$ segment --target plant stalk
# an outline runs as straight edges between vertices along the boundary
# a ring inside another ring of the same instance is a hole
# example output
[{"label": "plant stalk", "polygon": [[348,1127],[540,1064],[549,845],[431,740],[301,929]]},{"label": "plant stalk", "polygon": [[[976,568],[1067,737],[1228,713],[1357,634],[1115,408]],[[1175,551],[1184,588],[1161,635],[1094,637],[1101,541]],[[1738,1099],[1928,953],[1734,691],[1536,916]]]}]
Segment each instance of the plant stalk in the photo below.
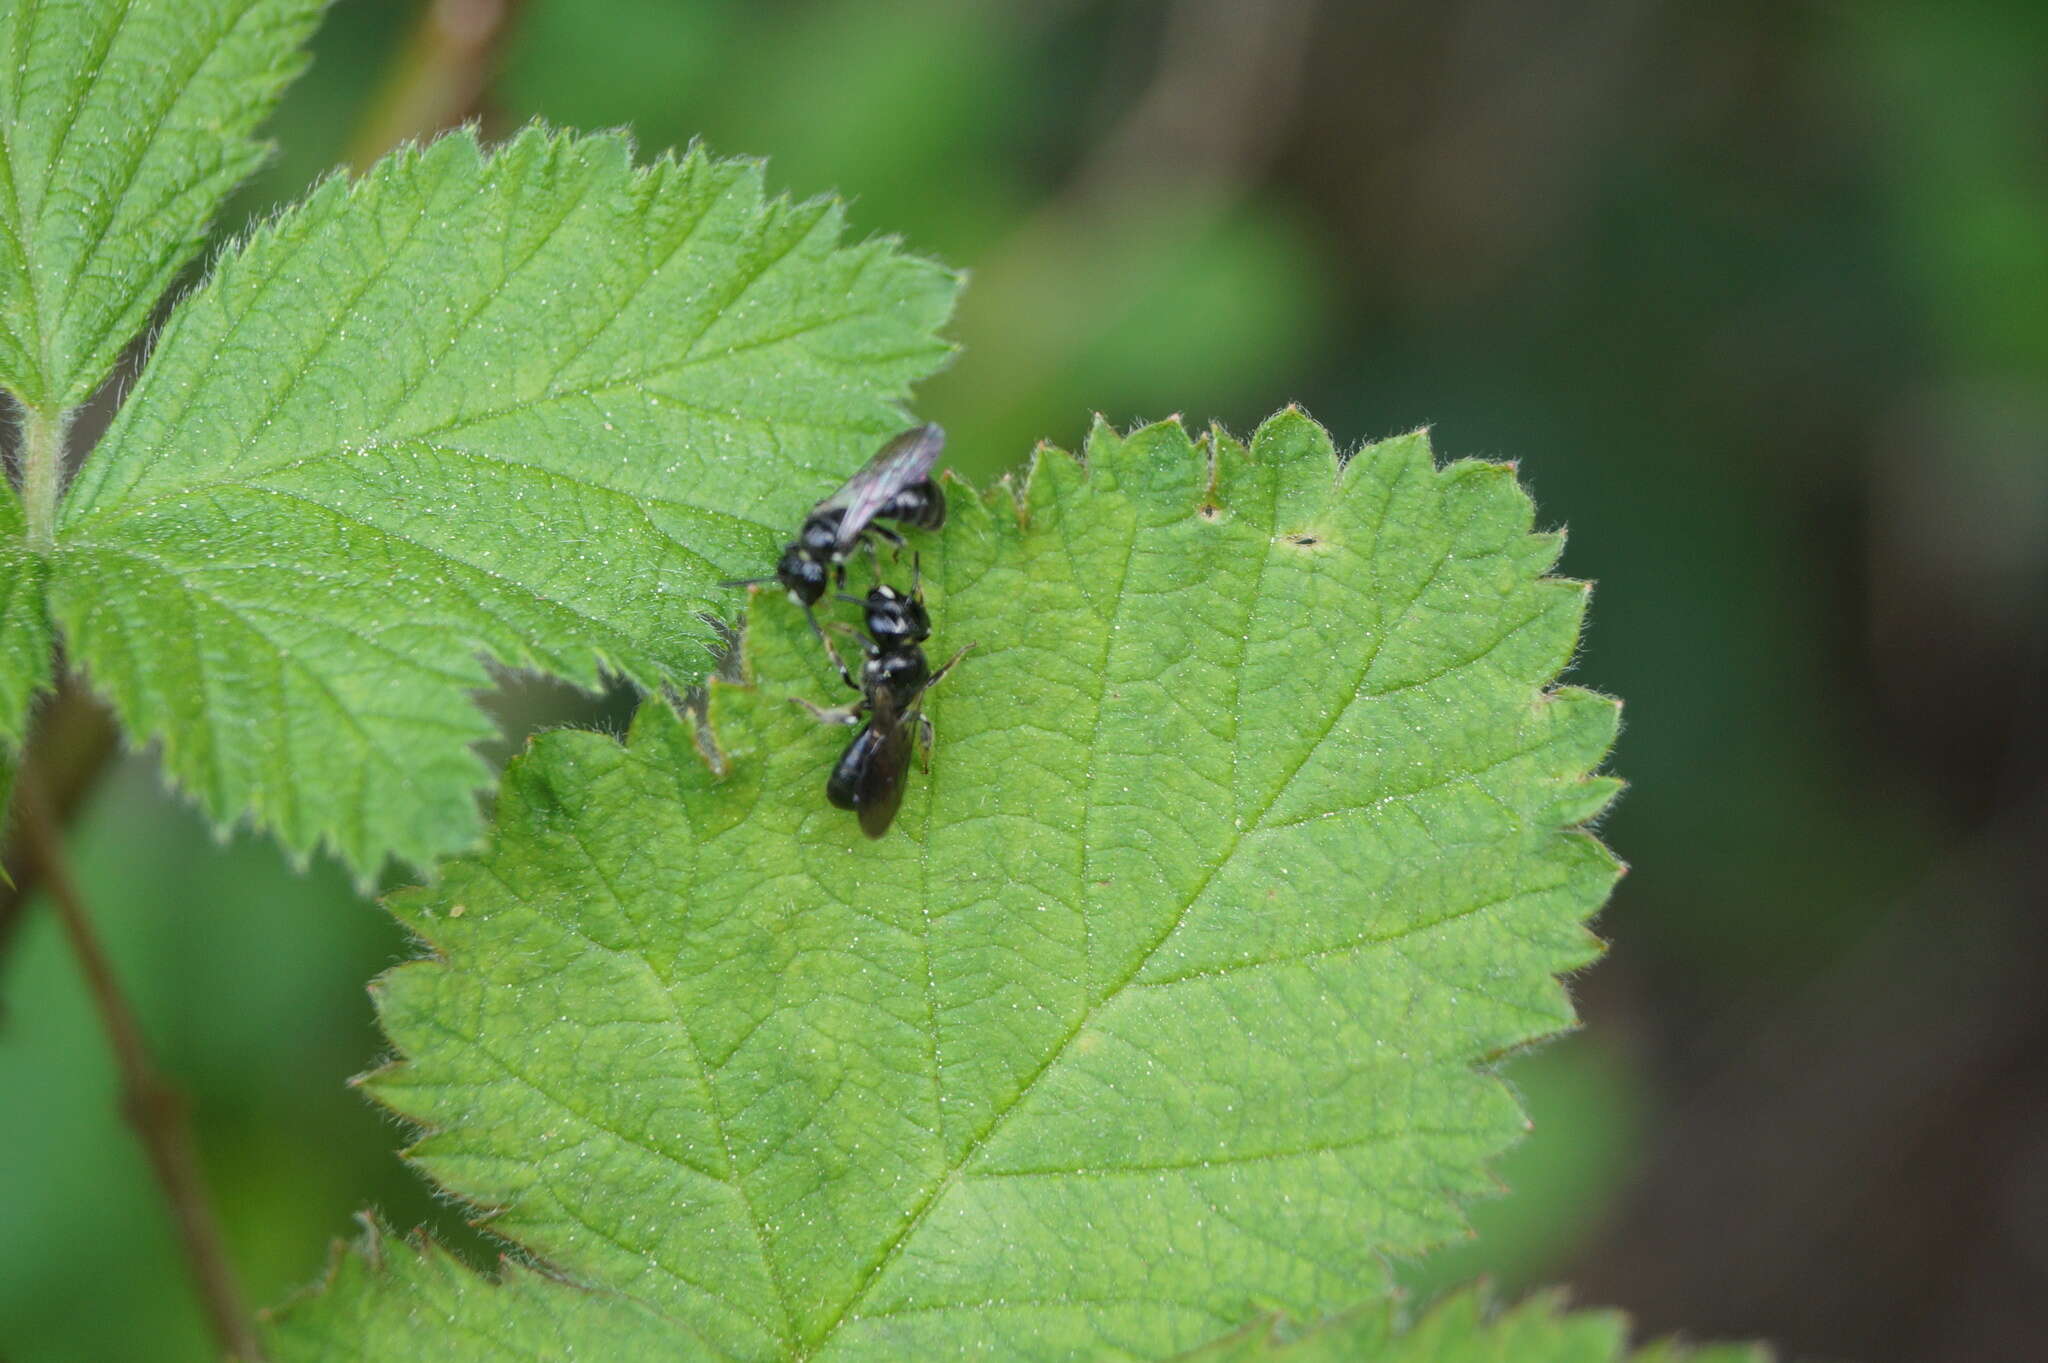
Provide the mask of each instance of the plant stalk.
[{"label": "plant stalk", "polygon": [[[45,816],[60,829],[67,827],[119,751],[119,732],[109,711],[58,658],[51,670],[59,678],[55,692],[41,701],[34,712],[29,736],[18,755],[17,782],[31,785],[42,795]],[[9,883],[0,882],[0,982],[6,978],[8,959],[35,891],[41,888],[40,866],[31,858],[18,829],[8,841],[3,863]],[[6,1025],[6,995],[0,992],[0,1029]]]},{"label": "plant stalk", "polygon": [[121,1110],[139,1138],[168,1203],[204,1311],[219,1348],[232,1359],[258,1363],[263,1354],[232,1269],[196,1157],[186,1098],[153,1064],[137,1020],[98,937],[32,773],[24,772],[15,794],[16,815],[24,849],[32,859],[53,902],[111,1044],[121,1081]]},{"label": "plant stalk", "polygon": [[44,553],[54,545],[56,516],[64,470],[66,438],[76,409],[64,408],[53,412],[34,407],[23,407],[22,492],[26,515],[26,539],[31,548]]}]

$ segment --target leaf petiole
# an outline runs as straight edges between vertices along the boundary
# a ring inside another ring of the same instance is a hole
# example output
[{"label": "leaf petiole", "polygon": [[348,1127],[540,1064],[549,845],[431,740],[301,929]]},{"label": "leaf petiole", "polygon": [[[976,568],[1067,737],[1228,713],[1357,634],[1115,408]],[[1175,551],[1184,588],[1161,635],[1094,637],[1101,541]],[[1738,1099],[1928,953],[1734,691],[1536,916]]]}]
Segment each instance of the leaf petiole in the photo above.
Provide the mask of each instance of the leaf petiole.
[{"label": "leaf petiole", "polygon": [[26,515],[25,537],[30,547],[45,554],[54,544],[54,527],[62,484],[67,438],[76,408],[64,408],[51,412],[24,404],[22,437],[22,491]]}]

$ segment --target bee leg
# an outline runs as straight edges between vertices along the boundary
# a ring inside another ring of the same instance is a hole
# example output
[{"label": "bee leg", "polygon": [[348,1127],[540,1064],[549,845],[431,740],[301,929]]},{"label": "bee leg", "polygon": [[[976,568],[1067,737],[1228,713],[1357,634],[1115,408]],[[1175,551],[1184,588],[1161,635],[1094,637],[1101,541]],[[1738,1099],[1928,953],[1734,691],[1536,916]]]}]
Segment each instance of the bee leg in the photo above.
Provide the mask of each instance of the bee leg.
[{"label": "bee leg", "polygon": [[[830,660],[847,686],[856,691],[862,690],[831,641],[821,629],[819,637]],[[835,630],[839,627],[835,621]]]},{"label": "bee leg", "polygon": [[937,685],[944,677],[976,644],[970,642],[962,647],[944,664],[931,674],[920,693],[928,691]]},{"label": "bee leg", "polygon": [[813,717],[823,724],[850,726],[858,724],[867,707],[865,700],[845,706],[827,709],[801,697],[790,697],[791,702],[809,711]]},{"label": "bee leg", "polygon": [[[892,561],[899,560],[902,549],[907,546],[907,542],[901,534],[889,527],[876,523],[868,527],[870,533],[873,537],[887,542],[892,546]],[[874,549],[872,538],[869,544],[874,557],[877,579],[880,580],[879,551]]]},{"label": "bee leg", "polygon": [[885,527],[871,524],[863,531],[859,543],[867,555],[874,580],[878,585],[883,581],[877,542],[878,538],[885,538],[893,541],[900,546],[903,542],[902,538]]},{"label": "bee leg", "polygon": [[[935,728],[932,720],[920,709],[918,713],[917,742],[917,754],[921,771],[929,771],[931,750],[935,740]],[[936,685],[975,645],[971,642],[957,651],[949,660],[933,673],[919,692],[920,697]]]}]

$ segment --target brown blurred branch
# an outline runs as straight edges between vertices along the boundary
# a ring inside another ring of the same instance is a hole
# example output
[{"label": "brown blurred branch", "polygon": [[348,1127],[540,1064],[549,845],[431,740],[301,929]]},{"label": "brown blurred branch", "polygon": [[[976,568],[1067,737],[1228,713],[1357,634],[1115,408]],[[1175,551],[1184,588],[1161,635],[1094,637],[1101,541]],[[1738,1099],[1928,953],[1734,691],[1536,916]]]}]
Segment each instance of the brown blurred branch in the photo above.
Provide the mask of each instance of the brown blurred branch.
[{"label": "brown blurred branch", "polygon": [[[75,677],[66,676],[53,696],[44,701],[34,715],[29,743],[20,763],[19,788],[41,791],[47,817],[60,827],[66,827],[117,751],[119,734],[109,712]],[[7,959],[31,895],[41,882],[41,866],[17,838],[6,854],[6,868],[13,885],[0,884],[0,965]]]},{"label": "brown blurred branch", "polygon": [[16,824],[29,864],[39,872],[84,975],[86,986],[108,1036],[120,1076],[122,1112],[140,1140],[172,1212],[176,1230],[216,1342],[231,1359],[258,1360],[263,1356],[231,1267],[197,1160],[184,1096],[155,1068],[132,1009],[121,989],[65,858],[61,838],[31,771],[24,773],[15,794]]},{"label": "brown blurred branch", "polygon": [[522,0],[428,0],[420,19],[352,139],[347,159],[360,172],[399,144],[453,127],[479,112],[504,42],[514,28]]}]

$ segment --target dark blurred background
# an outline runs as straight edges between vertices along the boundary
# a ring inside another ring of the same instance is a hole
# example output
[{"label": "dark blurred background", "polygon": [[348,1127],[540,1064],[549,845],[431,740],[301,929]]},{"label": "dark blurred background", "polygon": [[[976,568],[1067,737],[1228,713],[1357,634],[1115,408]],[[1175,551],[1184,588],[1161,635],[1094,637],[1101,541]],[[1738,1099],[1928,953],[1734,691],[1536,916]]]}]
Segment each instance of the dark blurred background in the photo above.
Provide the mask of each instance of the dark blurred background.
[{"label": "dark blurred background", "polygon": [[[1072,448],[1098,409],[1120,424],[1176,412],[1245,429],[1298,400],[1349,444],[1428,423],[1443,455],[1517,458],[1547,523],[1571,526],[1565,571],[1600,583],[1577,680],[1628,700],[1617,768],[1634,786],[1603,832],[1634,868],[1600,923],[1612,955],[1577,983],[1586,1030],[1509,1066],[1537,1126],[1501,1171],[1515,1195],[1475,1209],[1479,1239],[1402,1271],[1417,1294],[1485,1272],[1507,1292],[1556,1281],[1582,1303],[1626,1307],[1645,1332],[1771,1338],[1792,1358],[1975,1361],[2048,1357],[2048,199],[2048,7],[2035,0],[1881,3],[1186,0],[1174,4],[652,0],[356,1],[338,6],[275,125],[283,154],[229,212],[230,229],[295,198],[323,170],[450,117],[634,127],[647,153],[700,136],[717,152],[767,155],[778,187],[851,196],[853,222],[974,272],[955,330],[965,350],[917,405],[951,430],[954,466],[987,479],[1044,438]],[[400,1134],[343,1085],[380,1053],[362,984],[409,948],[331,865],[296,875],[259,839],[216,840],[143,758],[114,765],[77,813],[80,871],[164,1065],[194,1098],[206,1163],[252,1296],[268,1303],[312,1277],[358,1207],[484,1248],[391,1154]],[[30,904],[0,963],[0,1351],[12,1363],[210,1356],[158,1196],[113,1104],[112,1066],[50,914]],[[558,718],[560,697],[529,685],[499,700],[514,730]]]}]

